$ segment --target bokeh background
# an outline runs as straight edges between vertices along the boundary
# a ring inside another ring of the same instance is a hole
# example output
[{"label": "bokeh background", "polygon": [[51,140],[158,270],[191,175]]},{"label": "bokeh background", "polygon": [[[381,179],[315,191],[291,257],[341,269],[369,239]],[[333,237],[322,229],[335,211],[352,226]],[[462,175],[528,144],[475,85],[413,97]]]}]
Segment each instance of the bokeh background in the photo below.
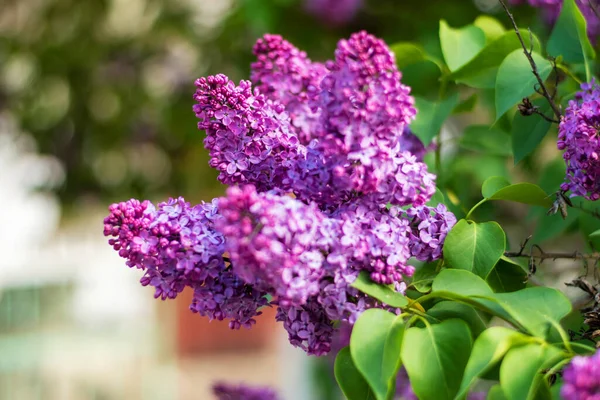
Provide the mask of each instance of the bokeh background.
[{"label": "bokeh background", "polygon": [[[363,28],[388,41],[421,41],[432,54],[440,54],[437,38],[439,18],[455,27],[466,25],[483,12],[503,18],[495,0],[365,0],[353,18],[340,22],[307,11],[305,0],[0,0],[0,400],[210,399],[210,385],[215,379],[274,385],[285,399],[339,399],[331,380],[329,361],[310,358],[288,345],[285,331],[275,323],[272,311],[266,311],[252,330],[229,331],[226,322],[209,322],[188,311],[189,293],[173,301],[162,302],[152,299],[152,289],[139,286],[139,273],[128,269],[102,236],[102,220],[110,203],[135,197],[157,201],[180,195],[193,203],[214,198],[224,191],[210,168],[192,109],[195,78],[223,72],[235,80],[248,78],[253,42],[265,32],[279,33],[317,60],[331,59],[337,40]],[[455,180],[447,182],[460,199],[471,205],[478,199],[481,181],[491,175],[508,175],[512,162],[506,154],[484,160],[475,152],[467,152],[444,167]],[[422,97],[437,93],[436,69],[424,64],[404,71],[404,82]],[[445,128],[446,137],[459,134],[463,126],[487,118],[484,109],[453,118]],[[529,9],[521,9],[518,19],[543,30]],[[508,210],[505,218],[517,220],[523,216],[523,210]],[[524,171],[538,173],[541,167],[528,159]]]}]

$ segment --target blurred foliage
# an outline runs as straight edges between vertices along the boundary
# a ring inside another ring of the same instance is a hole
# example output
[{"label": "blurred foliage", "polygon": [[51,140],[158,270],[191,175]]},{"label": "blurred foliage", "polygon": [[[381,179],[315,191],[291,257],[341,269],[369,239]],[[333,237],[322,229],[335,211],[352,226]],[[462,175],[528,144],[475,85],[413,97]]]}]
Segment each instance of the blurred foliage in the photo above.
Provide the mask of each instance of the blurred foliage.
[{"label": "blurred foliage", "polygon": [[[223,71],[236,80],[248,77],[252,46],[257,37],[266,32],[280,33],[316,60],[330,58],[337,40],[363,28],[391,42],[418,40],[433,54],[440,54],[437,36],[439,18],[443,18],[452,26],[464,25],[495,1],[429,0],[426,8],[421,1],[369,0],[353,21],[344,26],[330,27],[305,12],[301,0],[176,0],[5,0],[0,3],[0,111],[16,116],[25,130],[34,135],[41,152],[57,156],[67,169],[66,182],[58,191],[66,206],[83,201],[107,202],[131,197],[148,198],[182,195],[193,201],[210,198],[221,190],[214,173],[207,165],[208,156],[202,145],[202,134],[196,130],[196,120],[191,110],[194,78]],[[427,68],[405,71],[405,82],[415,85],[415,91],[426,92],[434,88],[437,81],[420,79]]]}]

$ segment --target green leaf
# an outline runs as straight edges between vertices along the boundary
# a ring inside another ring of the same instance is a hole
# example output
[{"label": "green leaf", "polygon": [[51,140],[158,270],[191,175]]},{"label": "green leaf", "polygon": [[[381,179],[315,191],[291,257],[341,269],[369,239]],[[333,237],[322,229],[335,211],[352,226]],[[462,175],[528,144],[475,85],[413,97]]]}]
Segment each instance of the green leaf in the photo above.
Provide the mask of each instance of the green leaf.
[{"label": "green leaf", "polygon": [[561,319],[568,315],[571,311],[571,303],[560,291],[546,287],[532,287],[509,293],[493,293],[492,289],[479,277],[469,271],[461,270],[446,269],[439,273],[433,283],[431,296],[463,302],[481,309],[488,313],[495,315],[532,334],[543,338],[555,333],[554,325],[560,323]]},{"label": "green leaf", "polygon": [[477,93],[473,93],[473,94],[463,101],[461,102],[453,109],[452,114],[457,114],[470,112],[474,109],[478,99]]},{"label": "green leaf", "polygon": [[595,58],[595,53],[587,35],[587,29],[585,19],[574,0],[564,0],[561,12],[550,36],[547,46],[548,53],[553,56],[563,56],[564,60],[571,63],[585,63],[587,70],[587,65],[590,60]]},{"label": "green leaf", "polygon": [[[448,78],[475,88],[486,89],[491,89],[495,87],[498,69],[504,59],[514,50],[521,49],[521,45],[513,30],[505,33],[500,37],[488,45],[472,60],[464,66],[451,74]],[[533,35],[534,51],[541,51],[541,46],[538,38]],[[530,42],[529,35],[525,35],[524,39],[526,46],[530,47]]]},{"label": "green leaf", "polygon": [[500,362],[505,355],[512,347],[532,341],[532,338],[511,329],[500,327],[491,327],[482,333],[475,342],[467,365],[464,374],[457,397],[465,396],[471,387],[475,382],[477,378],[482,376]]},{"label": "green leaf", "polygon": [[398,42],[390,47],[391,51],[395,54],[398,69],[402,70],[404,67],[426,61],[434,62],[441,70],[443,65],[441,61],[427,53],[420,45],[410,42]]},{"label": "green leaf", "polygon": [[460,144],[463,148],[483,153],[487,155],[509,156],[511,155],[510,146],[510,136],[498,129],[484,125],[471,125],[466,128],[460,140]]},{"label": "green leaf", "polygon": [[496,19],[487,15],[481,15],[474,20],[474,25],[478,27],[483,30],[486,37],[486,41],[489,43],[492,42],[500,37],[505,33],[505,29],[503,25]]},{"label": "green leaf", "polygon": [[339,351],[335,359],[334,372],[336,380],[345,397],[349,400],[366,400],[375,399],[375,398],[367,383],[354,364],[351,357],[349,347],[346,347]]},{"label": "green leaf", "polygon": [[486,278],[505,251],[506,240],[504,232],[500,226],[495,222],[476,223],[462,219],[456,224],[447,235],[443,249],[444,258],[448,265],[454,268],[471,271],[480,276]]},{"label": "green leaf", "polygon": [[494,295],[493,291],[484,280],[470,271],[461,270],[443,269],[435,279],[432,285],[432,291],[437,292],[445,292],[459,294],[464,297],[474,296],[481,297],[489,297]]},{"label": "green leaf", "polygon": [[[551,123],[538,115],[523,116],[519,113],[515,113],[512,126],[512,149],[514,156],[514,161],[515,165],[532,152],[542,141],[551,127]],[[532,102],[534,106],[539,107],[539,111],[548,116],[552,116],[551,108],[546,99],[537,99]]]},{"label": "green leaf", "polygon": [[433,280],[437,276],[438,272],[437,265],[438,267],[438,262],[434,262],[430,263],[424,263],[423,265],[416,267],[410,286],[414,287],[418,291],[422,293],[426,293],[430,291]]},{"label": "green leaf", "polygon": [[368,383],[377,400],[385,400],[395,388],[395,378],[401,363],[400,352],[404,331],[404,325],[401,317],[381,309],[369,309],[362,313],[354,325],[350,341],[350,351],[354,364]]},{"label": "green leaf", "polygon": [[510,182],[503,177],[499,176],[495,176],[487,179],[483,182],[482,187],[482,196],[487,199],[491,198],[495,193],[506,187],[510,186]]},{"label": "green leaf", "polygon": [[443,20],[441,20],[439,33],[442,52],[450,71],[454,71],[464,65],[477,55],[481,49],[485,46],[486,39],[484,31],[481,28],[471,25],[456,29],[451,27]]},{"label": "green leaf", "polygon": [[526,287],[526,282],[528,271],[522,266],[509,258],[501,257],[501,258],[487,278],[486,281],[495,292],[511,292],[523,289]]},{"label": "green leaf", "polygon": [[505,356],[500,369],[500,380],[503,391],[508,400],[523,400],[534,399],[536,394],[543,382],[544,376],[541,372],[543,369],[549,367],[563,357],[560,350],[556,347],[537,343],[533,344],[534,343],[511,349]]},{"label": "green leaf", "polygon": [[490,389],[486,398],[486,400],[506,400],[506,398],[500,384],[496,384]]},{"label": "green leaf", "polygon": [[558,323],[572,311],[571,303],[563,293],[555,289],[546,287],[529,287],[522,290],[509,293],[498,293],[493,296],[501,307],[508,312],[514,320],[532,334],[541,337],[546,337],[555,329],[550,322]]},{"label": "green leaf", "polygon": [[389,287],[385,285],[381,285],[376,283],[371,280],[368,271],[362,271],[354,282],[353,282],[351,286],[372,297],[375,298],[388,305],[394,307],[402,308],[408,305],[408,299],[400,293],[393,290]]},{"label": "green leaf", "polygon": [[[538,83],[533,73],[528,60],[522,50],[515,50],[508,55],[500,65],[496,79],[495,89],[496,121],[501,117],[512,107],[536,91],[534,86]],[[534,52],[531,56],[537,65],[538,72],[542,80],[546,80],[552,70],[552,64],[540,55]]]},{"label": "green leaf", "polygon": [[458,92],[439,102],[431,102],[423,98],[415,96],[415,106],[418,111],[415,121],[411,125],[411,129],[422,142],[425,146],[429,145],[434,137],[438,135],[444,122],[448,118],[458,102]]},{"label": "green leaf", "polygon": [[504,186],[506,180],[501,177],[491,177],[482,185],[482,195],[489,200],[506,200],[531,205],[535,205],[548,208],[552,206],[553,201],[551,197],[538,186],[530,183],[520,183]]},{"label": "green leaf", "polygon": [[471,306],[453,301],[442,301],[435,304],[434,306],[427,310],[427,315],[442,321],[454,318],[457,318],[461,319],[467,323],[474,337],[476,337],[486,330],[486,324],[477,311]]},{"label": "green leaf", "polygon": [[412,387],[419,400],[449,400],[453,399],[458,390],[464,369],[467,363],[472,344],[471,334],[467,325],[463,320],[451,319],[435,325],[428,325],[424,328],[413,327],[407,330],[402,348],[402,359],[409,376]]}]

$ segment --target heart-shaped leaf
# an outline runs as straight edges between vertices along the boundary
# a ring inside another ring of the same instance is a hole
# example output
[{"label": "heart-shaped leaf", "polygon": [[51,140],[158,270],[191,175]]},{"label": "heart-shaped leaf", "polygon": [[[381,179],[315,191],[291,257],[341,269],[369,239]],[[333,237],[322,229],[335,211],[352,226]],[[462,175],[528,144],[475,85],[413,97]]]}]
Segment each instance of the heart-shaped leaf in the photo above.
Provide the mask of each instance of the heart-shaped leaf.
[{"label": "heart-shaped leaf", "polygon": [[443,20],[441,20],[439,34],[442,51],[445,60],[450,70],[454,71],[464,65],[478,54],[481,49],[485,46],[486,40],[486,36],[482,29],[473,25],[469,25],[462,28],[456,29],[451,27]]},{"label": "heart-shaped leaf", "polygon": [[463,269],[471,271],[485,279],[503,254],[505,250],[506,240],[504,232],[500,226],[495,222],[476,223],[462,219],[456,224],[448,234],[445,241],[443,249],[444,259],[451,268]]},{"label": "heart-shaped leaf", "polygon": [[435,325],[427,325],[423,328],[412,327],[406,331],[402,351],[402,359],[409,376],[412,388],[420,400],[452,400],[457,393],[462,378],[463,372],[468,360],[472,344],[471,334],[466,323],[459,319],[450,319]]},{"label": "heart-shaped leaf", "polygon": [[350,351],[354,364],[369,385],[377,400],[385,400],[394,389],[396,376],[401,363],[400,352],[405,327],[401,317],[381,309],[369,309],[362,313],[356,322],[353,328],[350,341]]}]

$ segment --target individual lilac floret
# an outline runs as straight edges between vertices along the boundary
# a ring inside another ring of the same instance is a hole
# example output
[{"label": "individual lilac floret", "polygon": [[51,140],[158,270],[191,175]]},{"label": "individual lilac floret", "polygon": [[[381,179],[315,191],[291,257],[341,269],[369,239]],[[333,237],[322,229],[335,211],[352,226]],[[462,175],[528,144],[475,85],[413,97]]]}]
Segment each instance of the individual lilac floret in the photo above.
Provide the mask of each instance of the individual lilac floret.
[{"label": "individual lilac floret", "polygon": [[194,112],[199,119],[198,128],[207,131],[204,143],[211,157],[209,164],[220,172],[219,179],[222,183],[230,185],[248,183],[252,183],[261,191],[284,187],[282,181],[287,175],[287,171],[296,161],[297,157],[302,157],[303,147],[299,145],[298,138],[291,129],[289,117],[284,111],[284,106],[266,99],[263,95],[252,93],[250,81],[241,80],[238,87],[223,74],[196,79],[197,88],[194,98],[198,104],[194,105]]},{"label": "individual lilac floret", "polygon": [[589,356],[575,356],[570,363],[565,369],[563,373],[563,377],[564,383],[561,389],[560,393],[563,399],[568,400],[595,400],[600,399],[600,351],[596,351],[595,355]]},{"label": "individual lilac floret", "polygon": [[311,110],[309,103],[309,93],[313,93],[318,89],[321,80],[328,71],[322,63],[313,62],[301,51],[278,35],[266,34],[256,42],[253,51],[258,60],[251,65],[251,80],[256,88],[267,98],[282,104],[290,118],[293,127],[302,143],[308,144],[315,132],[320,129],[319,118],[319,110]]},{"label": "individual lilac floret", "polygon": [[456,224],[456,218],[452,212],[448,211],[444,204],[440,204],[435,207],[424,206],[409,208],[405,213],[410,222],[411,229],[409,246],[411,251],[412,256],[421,261],[430,262],[441,258],[443,245],[446,237],[451,228]]},{"label": "individual lilac floret", "polygon": [[273,193],[258,193],[252,185],[241,187],[232,187],[227,190],[227,195],[219,200],[219,209],[223,218],[216,227],[227,239],[226,250],[230,255],[234,270],[247,283],[262,289],[271,291],[278,296],[280,304],[285,305],[289,303],[298,306],[304,304],[309,296],[317,295],[319,288],[319,280],[324,272],[322,267],[325,259],[318,245],[320,232],[319,227],[325,216],[313,205],[307,205],[293,198]]},{"label": "individual lilac floret", "polygon": [[278,400],[279,398],[274,390],[268,387],[250,386],[243,384],[234,385],[223,382],[219,382],[213,385],[212,390],[217,400]]},{"label": "individual lilac floret", "polygon": [[581,85],[582,91],[577,93],[575,99],[571,100],[560,123],[557,145],[559,150],[564,150],[563,157],[567,165],[566,177],[565,182],[560,186],[563,191],[571,190],[573,196],[582,196],[590,200],[600,200],[600,138],[598,132],[600,125],[600,87],[593,81]]},{"label": "individual lilac floret", "polygon": [[290,343],[295,346],[304,350],[307,354],[321,356],[326,354],[331,350],[332,337],[334,329],[332,320],[328,318],[320,304],[314,298],[310,298],[302,307],[280,305],[277,311],[276,317],[277,321],[283,322],[284,327],[288,333]]},{"label": "individual lilac floret", "polygon": [[305,0],[305,7],[308,12],[314,15],[323,21],[331,25],[341,25],[347,23],[353,19],[362,6],[363,0]]}]

